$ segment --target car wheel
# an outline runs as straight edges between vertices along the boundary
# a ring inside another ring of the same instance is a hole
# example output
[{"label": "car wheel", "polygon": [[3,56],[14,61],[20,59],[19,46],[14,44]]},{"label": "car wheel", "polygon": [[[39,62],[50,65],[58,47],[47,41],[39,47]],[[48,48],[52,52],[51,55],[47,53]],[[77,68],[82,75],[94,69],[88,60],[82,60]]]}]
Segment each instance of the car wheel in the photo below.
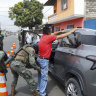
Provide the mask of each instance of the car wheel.
[{"label": "car wheel", "polygon": [[65,86],[65,90],[66,88],[65,92],[66,96],[83,96],[81,92],[81,90],[80,86],[78,82],[75,78],[69,78],[66,83]]}]

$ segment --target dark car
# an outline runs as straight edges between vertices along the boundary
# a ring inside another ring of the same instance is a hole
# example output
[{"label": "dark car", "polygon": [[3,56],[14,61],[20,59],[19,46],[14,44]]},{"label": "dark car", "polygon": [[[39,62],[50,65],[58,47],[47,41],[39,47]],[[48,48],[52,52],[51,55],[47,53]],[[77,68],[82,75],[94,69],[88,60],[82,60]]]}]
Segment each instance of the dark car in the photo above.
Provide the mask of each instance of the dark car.
[{"label": "dark car", "polygon": [[[96,96],[96,30],[86,29],[78,29],[78,30],[67,37],[62,39],[58,45],[58,46],[53,48],[52,50],[52,54],[50,58],[50,61],[49,72],[51,72],[53,76],[54,76],[65,86],[65,90],[66,96]],[[69,31],[68,29],[67,31]]]}]

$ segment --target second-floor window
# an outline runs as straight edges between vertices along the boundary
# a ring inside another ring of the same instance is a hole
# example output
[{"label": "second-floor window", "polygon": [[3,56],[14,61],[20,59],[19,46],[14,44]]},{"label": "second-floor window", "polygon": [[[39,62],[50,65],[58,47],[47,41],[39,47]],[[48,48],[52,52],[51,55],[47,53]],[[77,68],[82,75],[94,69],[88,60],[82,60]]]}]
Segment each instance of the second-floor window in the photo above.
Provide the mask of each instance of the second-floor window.
[{"label": "second-floor window", "polygon": [[63,10],[67,8],[68,6],[68,0],[61,0],[61,10]]}]

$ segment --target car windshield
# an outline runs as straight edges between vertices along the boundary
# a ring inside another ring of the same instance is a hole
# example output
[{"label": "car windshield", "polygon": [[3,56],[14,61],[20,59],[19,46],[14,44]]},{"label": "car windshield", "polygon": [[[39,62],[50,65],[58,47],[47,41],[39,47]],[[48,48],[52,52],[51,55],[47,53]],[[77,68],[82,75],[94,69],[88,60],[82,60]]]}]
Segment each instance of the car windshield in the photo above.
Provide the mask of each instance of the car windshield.
[{"label": "car windshield", "polygon": [[62,47],[70,47],[75,48],[79,46],[80,45],[80,41],[79,43],[77,35],[76,33],[72,33],[72,34],[62,39],[60,45]]}]

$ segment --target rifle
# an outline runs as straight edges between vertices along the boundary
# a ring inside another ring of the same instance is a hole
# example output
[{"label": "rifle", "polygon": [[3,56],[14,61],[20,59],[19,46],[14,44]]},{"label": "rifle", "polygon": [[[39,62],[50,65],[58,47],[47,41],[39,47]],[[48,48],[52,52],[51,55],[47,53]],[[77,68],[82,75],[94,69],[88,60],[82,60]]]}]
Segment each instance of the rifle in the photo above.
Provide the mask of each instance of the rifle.
[{"label": "rifle", "polygon": [[12,55],[14,56],[10,56],[5,62],[5,65],[10,64],[11,61],[15,58],[19,51],[20,51],[24,48],[21,47],[21,48],[17,50],[17,52]]}]

